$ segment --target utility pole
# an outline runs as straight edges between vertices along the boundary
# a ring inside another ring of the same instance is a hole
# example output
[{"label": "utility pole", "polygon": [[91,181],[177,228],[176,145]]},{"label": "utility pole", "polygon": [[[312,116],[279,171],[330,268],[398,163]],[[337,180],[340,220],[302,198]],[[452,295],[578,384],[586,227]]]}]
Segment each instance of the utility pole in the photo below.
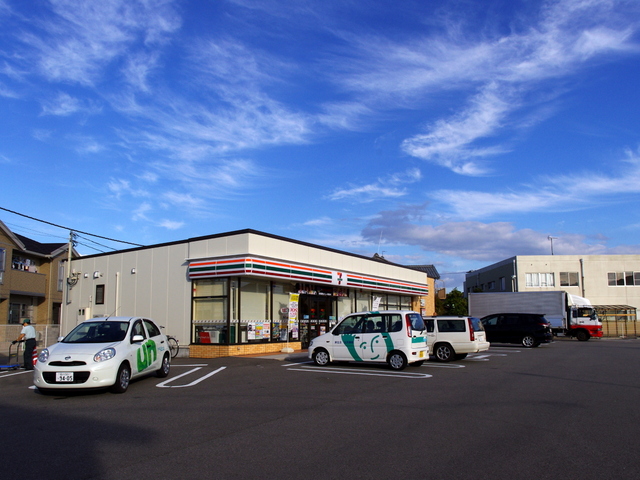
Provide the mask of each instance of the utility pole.
[{"label": "utility pole", "polygon": [[550,240],[551,250],[551,255],[554,255],[553,244],[553,240],[558,238],[559,237],[554,237],[549,235],[548,238],[549,242]]}]

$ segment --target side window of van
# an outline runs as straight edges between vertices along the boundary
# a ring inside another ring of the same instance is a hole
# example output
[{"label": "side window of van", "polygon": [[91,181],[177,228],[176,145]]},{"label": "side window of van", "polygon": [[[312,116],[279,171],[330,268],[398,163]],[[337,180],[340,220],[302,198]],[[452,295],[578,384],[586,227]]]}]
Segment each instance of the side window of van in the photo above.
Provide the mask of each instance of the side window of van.
[{"label": "side window of van", "polygon": [[386,323],[383,319],[383,315],[371,315],[367,317],[365,333],[382,333],[387,331]]},{"label": "side window of van", "polygon": [[432,319],[425,319],[426,329],[428,333],[432,333],[434,332],[435,324],[434,320]]},{"label": "side window of van", "polygon": [[493,326],[497,326],[498,322],[498,316],[493,316],[483,320],[484,324],[486,325]]},{"label": "side window of van", "polygon": [[363,324],[366,317],[354,315],[346,318],[334,329],[333,334],[336,335],[351,334],[358,333],[362,333]]},{"label": "side window of van", "polygon": [[504,315],[502,318],[501,324],[504,325],[517,325],[521,323],[520,321],[520,317],[517,315]]},{"label": "side window of van", "polygon": [[397,332],[402,331],[403,327],[402,317],[398,314],[392,314],[387,316],[386,322],[387,324],[387,330],[390,332]]},{"label": "side window of van", "polygon": [[465,332],[465,325],[464,320],[438,320],[438,330],[441,332]]}]

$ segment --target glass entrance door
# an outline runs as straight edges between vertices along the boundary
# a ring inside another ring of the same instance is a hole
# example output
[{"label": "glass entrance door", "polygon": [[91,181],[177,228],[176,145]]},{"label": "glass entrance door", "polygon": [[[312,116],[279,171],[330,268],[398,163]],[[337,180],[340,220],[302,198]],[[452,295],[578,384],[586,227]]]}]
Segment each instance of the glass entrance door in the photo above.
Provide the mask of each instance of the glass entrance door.
[{"label": "glass entrance door", "polygon": [[329,318],[335,318],[335,299],[331,296],[301,294],[299,301],[299,309],[300,335],[302,344],[302,348],[308,348],[310,341],[314,338],[329,331]]}]

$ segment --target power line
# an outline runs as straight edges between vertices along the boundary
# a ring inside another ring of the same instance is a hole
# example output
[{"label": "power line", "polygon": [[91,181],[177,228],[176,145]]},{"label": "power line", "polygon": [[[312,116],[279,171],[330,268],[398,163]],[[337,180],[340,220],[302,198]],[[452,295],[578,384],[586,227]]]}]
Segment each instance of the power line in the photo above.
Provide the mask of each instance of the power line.
[{"label": "power line", "polygon": [[10,213],[39,222],[53,226],[59,228],[72,231],[78,233],[80,233],[105,240],[141,247],[145,246],[143,245],[134,243],[115,239],[94,234],[86,232],[63,226],[39,219],[30,216],[14,211],[7,209],[1,206],[0,209]]}]

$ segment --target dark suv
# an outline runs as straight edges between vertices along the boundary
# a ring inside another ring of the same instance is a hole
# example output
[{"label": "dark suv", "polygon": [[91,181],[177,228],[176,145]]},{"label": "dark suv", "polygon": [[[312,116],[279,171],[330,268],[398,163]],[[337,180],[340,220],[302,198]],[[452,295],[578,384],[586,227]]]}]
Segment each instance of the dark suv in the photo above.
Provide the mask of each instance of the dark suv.
[{"label": "dark suv", "polygon": [[501,313],[486,316],[480,319],[483,325],[489,342],[504,343],[517,343],[522,345],[527,348],[536,347],[541,343],[546,343],[552,340],[553,336],[550,324],[542,314],[510,313]]}]

